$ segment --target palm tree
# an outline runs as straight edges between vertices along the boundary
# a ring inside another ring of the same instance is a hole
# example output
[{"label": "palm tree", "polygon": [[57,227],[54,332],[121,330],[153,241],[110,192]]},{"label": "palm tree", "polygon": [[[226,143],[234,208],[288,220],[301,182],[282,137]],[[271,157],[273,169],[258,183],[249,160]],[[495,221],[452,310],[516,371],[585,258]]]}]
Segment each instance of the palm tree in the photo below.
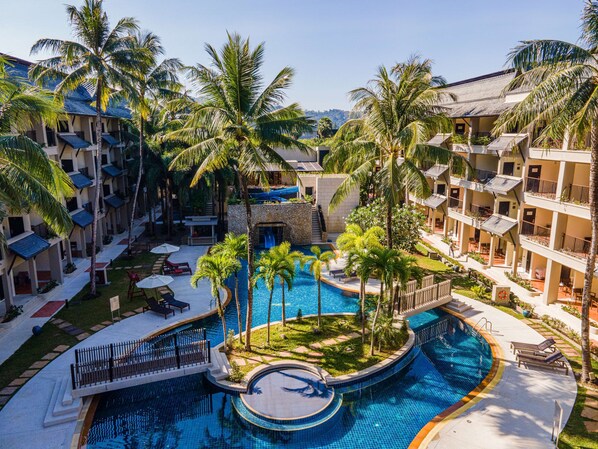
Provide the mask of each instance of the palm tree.
[{"label": "palm tree", "polygon": [[171,134],[171,138],[186,141],[190,146],[173,160],[171,168],[198,166],[192,184],[196,184],[204,174],[230,166],[236,174],[245,204],[248,240],[248,291],[246,329],[246,349],[250,351],[253,304],[252,278],[254,273],[254,253],[252,216],[248,190],[249,177],[257,177],[267,186],[266,164],[274,164],[293,174],[293,168],[273,150],[277,147],[292,148],[307,151],[308,147],[294,137],[312,129],[312,123],[296,103],[285,106],[281,105],[294,74],[293,68],[284,67],[269,85],[264,86],[261,70],[263,62],[264,45],[260,44],[252,49],[248,39],[244,40],[238,34],[229,34],[228,39],[220,52],[207,43],[206,49],[211,61],[211,67],[200,65],[190,69],[190,79],[199,89],[198,95],[203,102],[191,105],[187,120],[181,129]]},{"label": "palm tree", "polygon": [[146,55],[132,50],[130,33],[138,30],[136,19],[127,17],[119,20],[114,28],[110,28],[108,17],[104,10],[102,0],[85,0],[80,8],[70,5],[65,7],[76,41],[43,38],[37,41],[30,51],[34,54],[43,51],[48,51],[56,55],[41,61],[31,69],[31,76],[39,82],[52,78],[61,80],[56,89],[57,94],[65,94],[83,84],[92,86],[95,99],[95,128],[96,144],[95,175],[96,183],[91,234],[91,255],[90,294],[96,295],[96,248],[101,179],[102,113],[107,107],[115,88],[123,88],[127,91],[132,91],[126,74],[135,64],[142,63]]},{"label": "palm tree", "polygon": [[[304,255],[299,251],[291,251],[291,246],[289,242],[284,242],[279,245],[271,248],[270,251],[271,255],[275,260],[280,268],[278,276],[281,285],[282,295],[281,301],[282,307],[282,326],[286,327],[286,314],[285,291],[285,282],[290,290],[292,286],[292,281],[295,275],[295,262],[299,261],[302,266]],[[290,276],[290,282],[289,282],[289,274]]]},{"label": "palm tree", "polygon": [[66,195],[71,195],[73,191],[71,180],[59,166],[49,158],[40,145],[25,136],[12,134],[13,131],[22,132],[31,128],[36,120],[51,124],[56,122],[63,112],[59,105],[55,102],[51,93],[45,90],[29,84],[26,79],[22,79],[10,73],[10,62],[5,58],[0,57],[0,212],[10,211],[15,213],[30,209],[34,211],[58,234],[67,236],[73,225],[68,212],[60,200]]},{"label": "palm tree", "polygon": [[330,264],[332,260],[336,259],[336,254],[332,251],[322,251],[320,247],[315,245],[310,248],[313,255],[304,257],[304,262],[307,263],[309,271],[314,277],[317,283],[318,293],[318,329],[321,325],[321,285],[322,271],[324,267],[328,269],[330,268]]},{"label": "palm tree", "polygon": [[[247,256],[247,234],[236,235],[233,233],[227,233],[225,236],[224,241],[220,242],[212,247],[212,253],[215,254],[221,253],[237,261],[246,260]],[[240,264],[239,269],[234,271],[235,282],[234,293],[236,303],[239,334],[241,344],[243,344],[243,332],[241,314],[241,307],[239,299],[239,281],[238,276],[240,269]]]},{"label": "palm tree", "polygon": [[256,268],[256,272],[252,283],[256,286],[259,280],[263,280],[270,293],[269,298],[267,318],[267,344],[270,345],[270,332],[271,310],[273,294],[277,278],[282,280],[283,284],[285,281],[290,289],[295,273],[295,263],[279,256],[276,252],[277,247],[272,247],[267,251],[263,252],[258,260]]},{"label": "palm tree", "polygon": [[129,106],[133,109],[138,130],[138,140],[139,162],[136,186],[133,198],[128,233],[128,244],[129,252],[131,251],[133,222],[135,218],[138,197],[143,174],[143,167],[144,137],[145,125],[156,103],[162,100],[174,97],[180,89],[177,72],[182,69],[183,65],[178,59],[168,59],[158,62],[157,58],[164,53],[159,37],[150,32],[137,32],[133,37],[131,45],[138,53],[145,53],[147,59],[141,63],[128,67],[131,90],[124,93],[129,102]]},{"label": "palm tree", "polygon": [[225,308],[222,303],[220,295],[220,291],[224,286],[227,279],[236,271],[240,270],[240,262],[221,253],[214,255],[205,255],[198,259],[196,270],[191,279],[191,284],[195,289],[199,280],[204,278],[209,279],[211,286],[211,291],[212,295],[216,300],[217,312],[221,320],[223,332],[223,343],[225,352],[228,350],[227,345],[227,332],[226,325]]},{"label": "palm tree", "polygon": [[589,198],[592,231],[590,248],[587,259],[582,297],[581,323],[582,381],[587,382],[590,376],[591,368],[589,325],[590,294],[595,271],[598,241],[598,104],[596,100],[598,93],[598,66],[596,62],[598,55],[598,3],[587,0],[581,18],[581,30],[580,45],[554,40],[539,40],[523,41],[511,51],[507,63],[521,72],[506,89],[510,90],[518,88],[531,89],[529,95],[516,106],[501,116],[495,126],[494,133],[498,134],[520,128],[531,133],[545,124],[537,139],[540,144],[569,137],[568,141],[582,143],[589,136],[591,151]]},{"label": "palm tree", "polygon": [[366,295],[366,285],[369,279],[370,274],[368,269],[363,263],[364,259],[367,255],[367,251],[360,249],[352,249],[346,253],[346,263],[345,270],[348,275],[353,272],[355,272],[360,281],[359,297],[360,303],[360,317],[362,328],[362,343],[365,343],[366,309],[365,311],[366,303],[365,305]]},{"label": "palm tree", "polygon": [[365,231],[357,224],[347,224],[345,231],[337,237],[337,245],[340,250],[344,252],[349,252],[354,250],[359,251],[369,249],[373,247],[381,247],[381,241],[385,234],[385,230],[378,226],[373,226]]},{"label": "palm tree", "polygon": [[388,246],[392,248],[391,236],[393,208],[408,198],[408,191],[414,191],[420,198],[429,195],[430,191],[426,178],[420,170],[422,163],[430,161],[443,164],[452,164],[460,168],[465,162],[464,158],[445,148],[425,144],[432,134],[450,128],[450,122],[445,113],[446,109],[440,104],[452,96],[439,88],[445,84],[444,79],[433,75],[431,61],[412,57],[407,62],[398,64],[390,70],[381,65],[375,78],[365,87],[358,88],[350,92],[350,98],[355,102],[354,111],[358,117],[345,123],[336,134],[332,152],[327,156],[326,170],[349,173],[332,198],[330,207],[335,209],[356,187],[366,185],[373,176],[379,194],[387,204],[386,223],[386,238]]}]

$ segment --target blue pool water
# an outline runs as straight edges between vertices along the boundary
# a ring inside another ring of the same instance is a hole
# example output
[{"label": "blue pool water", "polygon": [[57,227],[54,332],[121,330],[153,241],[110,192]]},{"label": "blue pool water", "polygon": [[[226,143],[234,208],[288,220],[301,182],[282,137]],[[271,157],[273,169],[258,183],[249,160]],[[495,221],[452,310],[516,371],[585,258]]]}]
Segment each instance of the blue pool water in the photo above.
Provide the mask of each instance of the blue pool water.
[{"label": "blue pool water", "polygon": [[[460,321],[439,311],[429,311],[410,318],[411,327],[416,331],[442,319],[451,319],[451,331],[441,339],[432,341],[415,350],[413,360],[403,369],[378,383],[344,392],[341,408],[332,420],[320,427],[293,433],[267,431],[254,427],[240,419],[231,404],[232,396],[217,390],[200,375],[142,386],[102,395],[87,441],[90,449],[209,448],[250,448],[261,449],[280,448],[377,449],[405,449],[421,428],[435,416],[459,400],[479,384],[491,368],[492,358],[489,345]],[[316,312],[316,284],[307,273],[299,273],[293,290],[287,295],[287,317],[294,317],[299,307],[305,315]],[[339,290],[323,284],[323,312],[356,312],[358,300],[343,295]],[[257,288],[254,301],[254,327],[265,322],[268,292],[262,285]],[[198,324],[207,328],[209,337],[214,344],[222,341],[220,322],[213,316]],[[232,302],[227,311],[228,324],[236,328],[236,311]],[[273,312],[273,320],[280,319],[280,305]]]}]

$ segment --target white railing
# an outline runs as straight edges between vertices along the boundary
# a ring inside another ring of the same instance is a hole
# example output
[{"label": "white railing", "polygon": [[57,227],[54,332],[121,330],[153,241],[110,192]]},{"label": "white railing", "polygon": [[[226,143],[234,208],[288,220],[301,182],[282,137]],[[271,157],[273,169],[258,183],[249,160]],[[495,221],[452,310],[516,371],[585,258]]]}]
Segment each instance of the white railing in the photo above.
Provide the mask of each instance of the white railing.
[{"label": "white railing", "polygon": [[416,346],[420,346],[437,339],[442,337],[447,334],[450,328],[451,322],[450,324],[451,317],[446,317],[442,319],[442,320],[424,328],[418,330],[415,335],[415,342]]},{"label": "white railing", "polygon": [[403,314],[414,311],[437,301],[447,299],[451,294],[451,280],[447,280],[442,282],[434,284],[421,288],[410,293],[401,294],[399,298],[398,307],[398,313]]}]

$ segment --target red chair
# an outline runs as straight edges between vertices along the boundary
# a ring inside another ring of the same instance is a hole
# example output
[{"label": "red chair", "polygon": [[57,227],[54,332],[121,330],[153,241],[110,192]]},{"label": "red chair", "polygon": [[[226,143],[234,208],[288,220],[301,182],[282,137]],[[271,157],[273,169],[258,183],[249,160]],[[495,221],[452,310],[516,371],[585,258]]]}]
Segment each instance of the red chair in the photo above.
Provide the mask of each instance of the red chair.
[{"label": "red chair", "polygon": [[181,263],[176,263],[166,260],[163,268],[164,274],[172,274],[176,275],[183,274],[192,274],[192,270],[187,262]]}]

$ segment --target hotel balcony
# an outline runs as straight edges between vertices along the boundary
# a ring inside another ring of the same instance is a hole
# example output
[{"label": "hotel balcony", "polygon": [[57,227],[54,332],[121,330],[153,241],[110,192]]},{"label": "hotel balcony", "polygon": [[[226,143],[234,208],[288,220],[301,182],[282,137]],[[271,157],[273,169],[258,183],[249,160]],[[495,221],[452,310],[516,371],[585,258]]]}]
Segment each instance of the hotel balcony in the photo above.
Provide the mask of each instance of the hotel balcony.
[{"label": "hotel balcony", "polygon": [[484,185],[485,185],[497,176],[497,172],[488,170],[474,169],[470,177],[456,171],[451,173],[451,184],[457,186],[480,192],[484,192]]},{"label": "hotel balcony", "polygon": [[545,179],[535,178],[531,178],[529,177],[525,179],[525,192],[533,195],[540,196],[546,198],[552,199],[556,199],[557,186],[557,182]]},{"label": "hotel balcony", "polygon": [[549,247],[550,243],[550,239],[551,231],[550,227],[546,227],[537,225],[523,220],[521,227],[520,235],[525,238],[544,246]]},{"label": "hotel balcony", "polygon": [[544,180],[540,179],[526,178],[525,182],[524,201],[527,205],[541,208],[588,220],[590,220],[589,201],[589,187],[581,185],[571,184],[564,188],[560,196],[557,195],[557,187],[555,181]]}]

